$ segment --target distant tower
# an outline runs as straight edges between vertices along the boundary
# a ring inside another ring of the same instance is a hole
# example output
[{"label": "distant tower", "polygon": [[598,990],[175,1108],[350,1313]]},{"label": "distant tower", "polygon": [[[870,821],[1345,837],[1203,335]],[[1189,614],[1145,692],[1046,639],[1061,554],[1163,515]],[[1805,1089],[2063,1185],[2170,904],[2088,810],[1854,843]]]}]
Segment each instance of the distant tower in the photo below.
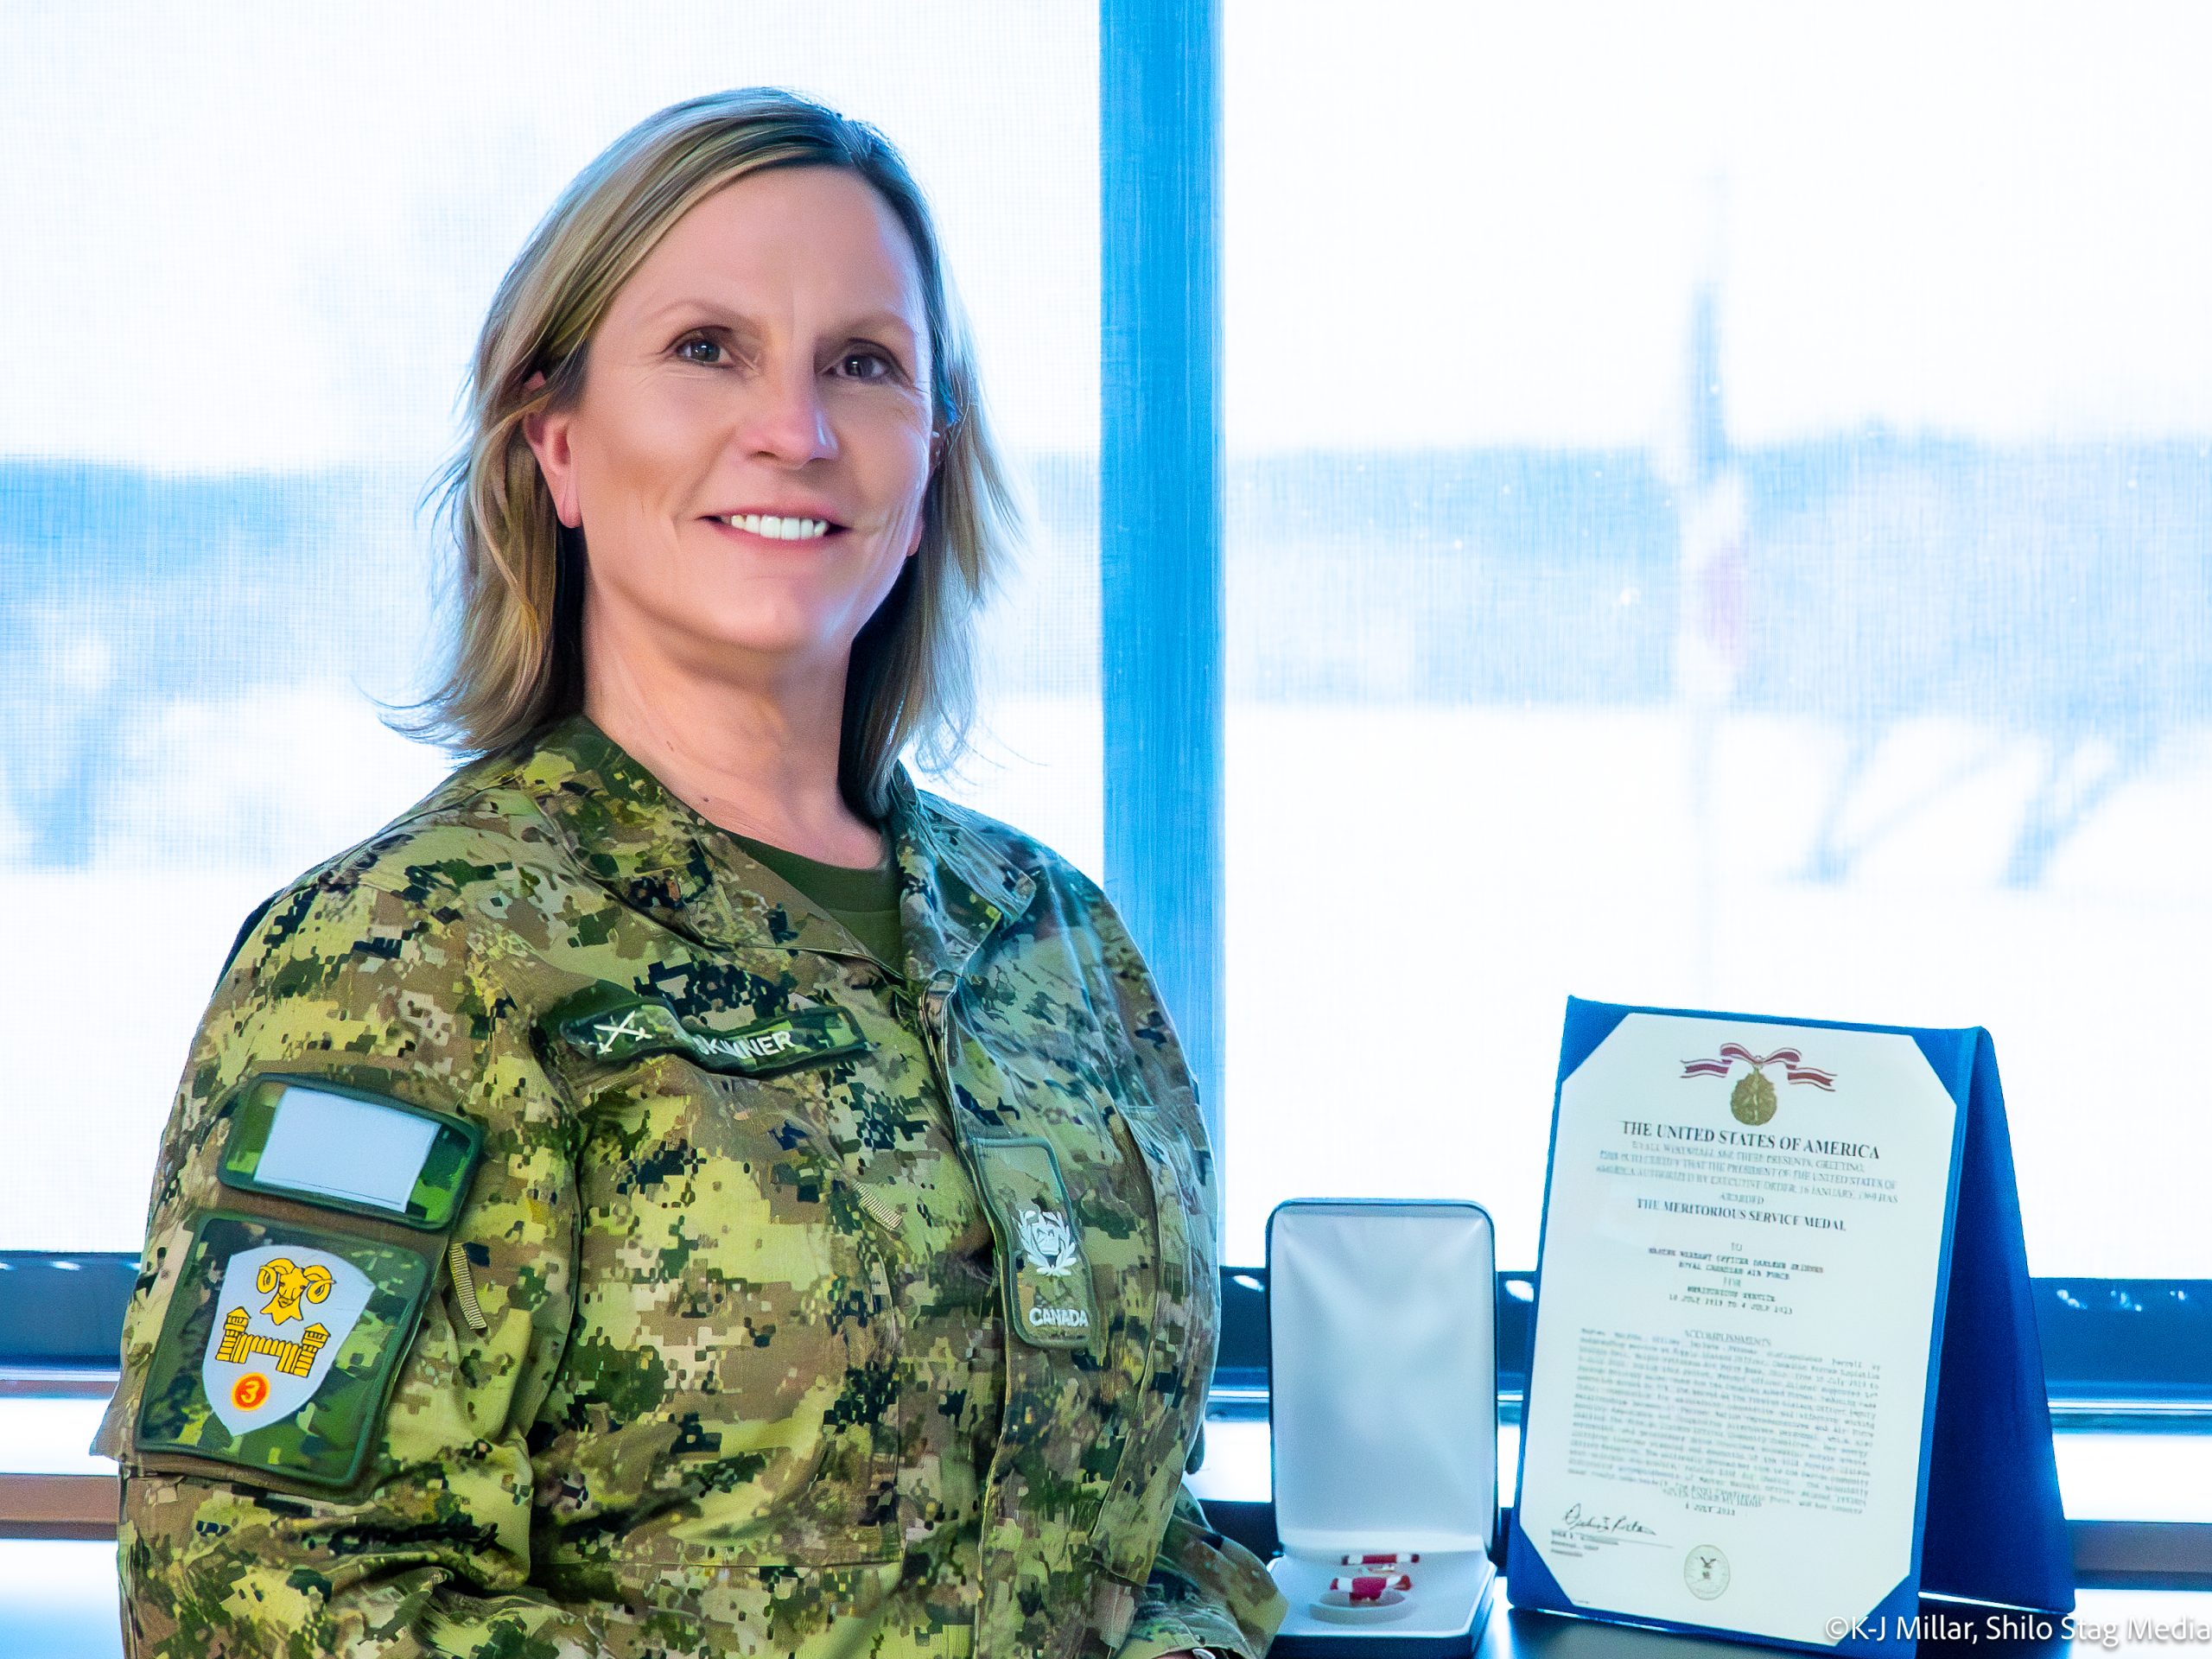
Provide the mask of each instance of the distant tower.
[{"label": "distant tower", "polygon": [[1701,271],[1693,296],[1683,404],[1688,481],[1699,486],[1710,484],[1728,461],[1719,354],[1718,277],[1709,268]]},{"label": "distant tower", "polygon": [[1728,445],[1720,365],[1719,301],[1726,245],[1726,186],[1719,178],[1711,184],[1700,270],[1693,289],[1683,382],[1663,466],[1674,486],[1678,517],[1677,621],[1673,662],[1674,690],[1682,718],[1693,847],[1691,959],[1685,966],[1694,1000],[1725,1001],[1726,990],[1716,981],[1715,921],[1722,905],[1715,753],[1722,716],[1732,700],[1749,645],[1748,587],[1745,557],[1745,496],[1742,479]]},{"label": "distant tower", "polygon": [[1674,663],[1675,693],[1687,707],[1716,712],[1730,702],[1746,654],[1748,616],[1744,549],[1745,493],[1727,440],[1721,370],[1719,315],[1726,222],[1725,183],[1712,182],[1700,270],[1693,291],[1683,379],[1670,449],[1680,532],[1678,563],[1678,622]]}]

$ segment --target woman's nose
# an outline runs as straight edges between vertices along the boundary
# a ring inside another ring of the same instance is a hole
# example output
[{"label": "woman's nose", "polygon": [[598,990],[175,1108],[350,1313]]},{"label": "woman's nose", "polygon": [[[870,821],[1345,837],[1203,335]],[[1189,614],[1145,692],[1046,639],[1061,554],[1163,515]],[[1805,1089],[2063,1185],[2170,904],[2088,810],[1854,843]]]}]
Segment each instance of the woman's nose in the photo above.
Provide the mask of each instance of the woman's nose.
[{"label": "woman's nose", "polygon": [[749,456],[793,467],[835,456],[837,442],[814,365],[806,360],[772,364],[747,386],[746,404],[736,439]]}]

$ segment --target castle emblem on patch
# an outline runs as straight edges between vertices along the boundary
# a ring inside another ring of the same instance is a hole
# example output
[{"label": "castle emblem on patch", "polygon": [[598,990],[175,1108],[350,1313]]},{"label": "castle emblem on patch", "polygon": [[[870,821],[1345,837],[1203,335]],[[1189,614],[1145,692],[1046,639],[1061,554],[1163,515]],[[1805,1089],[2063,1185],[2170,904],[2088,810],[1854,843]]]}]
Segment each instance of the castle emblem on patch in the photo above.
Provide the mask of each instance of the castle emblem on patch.
[{"label": "castle emblem on patch", "polygon": [[217,1300],[213,1330],[201,1364],[202,1382],[213,1413],[235,1436],[293,1415],[308,1403],[327,1375],[340,1345],[362,1316],[374,1289],[367,1275],[340,1256],[297,1246],[269,1246],[239,1253],[227,1262]]},{"label": "castle emblem on patch", "polygon": [[1738,1043],[1723,1044],[1715,1058],[1682,1062],[1684,1078],[1707,1076],[1726,1077],[1739,1060],[1750,1068],[1736,1083],[1729,1098],[1732,1114],[1738,1122],[1755,1127],[1771,1120],[1778,1109],[1778,1093],[1764,1068],[1776,1065],[1783,1066],[1786,1084],[1808,1084],[1832,1093],[1835,1080],[1834,1074],[1805,1065],[1801,1050],[1792,1047],[1780,1048],[1765,1056],[1756,1055]]},{"label": "castle emblem on patch", "polygon": [[1065,1277],[1073,1270],[1077,1260],[1077,1249],[1072,1230],[1065,1217],[1056,1211],[1033,1207],[1021,1210],[1019,1219],[1022,1247],[1033,1268],[1041,1274],[1053,1278]]}]

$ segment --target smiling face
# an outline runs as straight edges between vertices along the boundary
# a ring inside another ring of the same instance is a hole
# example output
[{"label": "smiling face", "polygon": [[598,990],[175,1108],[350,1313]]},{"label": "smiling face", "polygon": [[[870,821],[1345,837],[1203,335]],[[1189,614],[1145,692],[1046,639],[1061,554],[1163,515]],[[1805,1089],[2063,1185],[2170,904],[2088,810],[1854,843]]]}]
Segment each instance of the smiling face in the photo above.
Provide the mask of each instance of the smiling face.
[{"label": "smiling face", "polygon": [[750,175],[705,199],[678,220],[618,291],[590,341],[582,395],[570,407],[535,416],[525,428],[563,524],[582,529],[588,550],[583,630],[588,682],[617,659],[651,677],[653,664],[717,678],[842,673],[855,635],[882,601],[921,540],[933,435],[927,316],[914,250],[891,207],[857,175],[829,168],[787,168]]}]

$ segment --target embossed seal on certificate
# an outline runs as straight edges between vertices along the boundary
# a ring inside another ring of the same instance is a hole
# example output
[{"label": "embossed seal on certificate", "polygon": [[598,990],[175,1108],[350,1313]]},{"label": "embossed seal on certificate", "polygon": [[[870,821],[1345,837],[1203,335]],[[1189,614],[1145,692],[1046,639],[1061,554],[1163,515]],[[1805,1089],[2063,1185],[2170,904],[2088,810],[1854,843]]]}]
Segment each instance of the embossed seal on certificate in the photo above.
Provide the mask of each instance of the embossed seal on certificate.
[{"label": "embossed seal on certificate", "polygon": [[1700,1544],[1689,1550],[1685,1559],[1684,1572],[1685,1583],[1692,1594],[1703,1600],[1712,1600],[1721,1595],[1728,1588],[1731,1574],[1727,1556],[1715,1546]]}]

